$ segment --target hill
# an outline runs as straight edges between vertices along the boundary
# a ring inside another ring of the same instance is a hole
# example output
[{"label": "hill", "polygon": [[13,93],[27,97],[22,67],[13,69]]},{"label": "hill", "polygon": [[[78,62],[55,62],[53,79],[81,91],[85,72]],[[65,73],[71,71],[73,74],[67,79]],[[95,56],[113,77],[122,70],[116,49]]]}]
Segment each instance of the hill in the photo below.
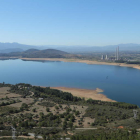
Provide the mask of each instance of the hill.
[{"label": "hill", "polygon": [[1,52],[0,57],[17,57],[32,58],[64,58],[76,56],[75,55],[70,54],[66,52],[54,49],[48,49],[42,50],[34,49],[30,49],[22,52],[13,52],[6,54],[7,53],[2,53]]},{"label": "hill", "polygon": [[21,55],[23,56],[21,57],[35,58],[63,58],[67,57],[68,53],[63,51],[52,49],[39,50],[35,49],[32,49],[28,50],[24,52],[23,51]]},{"label": "hill", "polygon": [[39,51],[38,49],[29,49],[23,52],[27,53],[31,53]]}]

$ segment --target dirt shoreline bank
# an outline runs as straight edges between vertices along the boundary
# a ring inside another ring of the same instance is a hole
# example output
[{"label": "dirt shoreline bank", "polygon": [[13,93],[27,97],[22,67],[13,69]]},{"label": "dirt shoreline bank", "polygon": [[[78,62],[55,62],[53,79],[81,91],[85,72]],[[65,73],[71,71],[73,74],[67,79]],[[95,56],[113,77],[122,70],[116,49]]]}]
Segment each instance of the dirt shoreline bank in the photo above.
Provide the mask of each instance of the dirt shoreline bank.
[{"label": "dirt shoreline bank", "polygon": [[39,61],[56,61],[71,62],[76,62],[90,64],[106,65],[112,65],[126,67],[130,67],[135,68],[140,70],[140,65],[135,64],[131,64],[119,63],[114,63],[104,62],[94,61],[86,60],[76,59],[72,59],[58,58],[20,58],[18,59],[24,60]]},{"label": "dirt shoreline bank", "polygon": [[69,92],[73,95],[79,97],[84,97],[85,99],[89,99],[90,98],[96,100],[106,101],[111,102],[117,102],[114,100],[110,99],[105,95],[100,93],[104,91],[103,90],[98,88],[95,89],[97,90],[92,90],[84,89],[74,88],[60,87],[51,87],[51,89],[56,89],[60,90],[64,92]]}]

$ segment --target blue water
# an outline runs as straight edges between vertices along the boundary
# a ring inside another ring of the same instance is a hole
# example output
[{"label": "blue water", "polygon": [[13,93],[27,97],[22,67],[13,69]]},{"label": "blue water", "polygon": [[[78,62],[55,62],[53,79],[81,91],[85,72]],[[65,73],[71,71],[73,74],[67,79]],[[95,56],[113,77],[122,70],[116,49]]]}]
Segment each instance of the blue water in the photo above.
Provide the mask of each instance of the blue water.
[{"label": "blue water", "polygon": [[89,65],[84,63],[68,62],[45,62],[27,61],[23,61],[18,59],[16,60],[6,60],[4,61],[0,60],[0,82],[3,82],[12,84],[21,83],[29,83],[33,85],[48,86],[52,86],[57,87],[61,86],[66,87],[71,87],[87,89],[94,89],[98,87],[99,88],[104,90],[104,94],[108,97],[117,101],[126,102],[136,104],[140,106],[140,70],[135,69],[133,68],[116,66],[106,65]]}]

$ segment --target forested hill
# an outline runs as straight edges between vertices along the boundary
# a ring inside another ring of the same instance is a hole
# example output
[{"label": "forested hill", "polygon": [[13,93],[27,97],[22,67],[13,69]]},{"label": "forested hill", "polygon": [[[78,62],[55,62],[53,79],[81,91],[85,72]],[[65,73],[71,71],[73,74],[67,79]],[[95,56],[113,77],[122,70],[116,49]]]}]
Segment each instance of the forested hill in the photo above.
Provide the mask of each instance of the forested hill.
[{"label": "forested hill", "polygon": [[63,58],[76,57],[76,55],[70,54],[66,52],[54,49],[48,49],[42,50],[34,49],[30,49],[22,52],[14,52],[7,54],[2,53],[1,52],[0,57],[22,57],[26,58],[24,57],[29,58]]},{"label": "forested hill", "polygon": [[55,58],[67,57],[65,56],[69,54],[67,52],[59,51],[61,50],[49,49],[41,50],[33,49],[29,49],[29,50],[22,52],[21,55],[23,57],[40,58],[46,58],[47,57],[51,58],[54,57],[52,58],[57,57]]}]

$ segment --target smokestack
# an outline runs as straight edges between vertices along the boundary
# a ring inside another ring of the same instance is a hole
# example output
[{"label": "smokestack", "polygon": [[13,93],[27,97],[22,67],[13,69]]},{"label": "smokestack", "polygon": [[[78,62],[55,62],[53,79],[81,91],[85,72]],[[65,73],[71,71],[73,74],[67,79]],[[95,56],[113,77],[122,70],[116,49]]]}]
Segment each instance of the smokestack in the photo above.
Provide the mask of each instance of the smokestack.
[{"label": "smokestack", "polygon": [[116,61],[117,59],[117,49],[116,47],[115,59]]},{"label": "smokestack", "polygon": [[119,45],[116,49],[116,57],[115,55],[117,61],[118,59],[119,61]]},{"label": "smokestack", "polygon": [[119,59],[119,45],[118,48],[118,55],[117,53],[118,57],[118,61]]}]

